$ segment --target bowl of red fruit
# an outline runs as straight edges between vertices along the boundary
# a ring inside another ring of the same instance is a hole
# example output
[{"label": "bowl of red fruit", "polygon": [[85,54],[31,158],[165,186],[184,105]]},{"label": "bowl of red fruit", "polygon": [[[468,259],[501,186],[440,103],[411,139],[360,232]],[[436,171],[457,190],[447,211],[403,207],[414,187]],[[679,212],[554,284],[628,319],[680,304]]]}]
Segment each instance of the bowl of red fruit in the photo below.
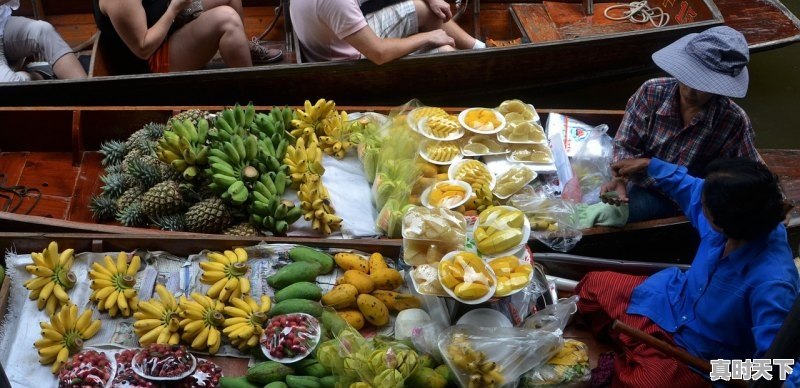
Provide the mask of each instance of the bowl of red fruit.
[{"label": "bowl of red fruit", "polygon": [[203,359],[198,359],[197,363],[197,367],[192,374],[177,382],[174,386],[176,388],[219,388],[219,381],[221,377],[223,377],[222,369],[216,364],[210,361]]},{"label": "bowl of red fruit", "polygon": [[310,315],[302,313],[293,313],[273,317],[268,321],[260,340],[262,351],[271,360],[282,363],[289,363],[301,360],[311,353],[319,342],[321,335],[319,320]]},{"label": "bowl of red fruit", "polygon": [[132,364],[132,369],[139,375],[149,380],[162,381],[171,381],[180,380],[188,376],[196,369],[197,361],[195,357],[187,351],[185,347],[180,345],[156,344],[151,344],[141,350],[133,357]]},{"label": "bowl of red fruit", "polygon": [[104,353],[94,350],[87,349],[73,355],[64,365],[58,374],[58,388],[99,388],[112,387],[111,382],[115,375],[115,361]]},{"label": "bowl of red fruit", "polygon": [[116,375],[111,386],[116,387],[139,388],[155,388],[157,384],[146,379],[135,372],[132,367],[132,361],[134,357],[139,351],[139,349],[126,349],[115,354],[116,364]]}]

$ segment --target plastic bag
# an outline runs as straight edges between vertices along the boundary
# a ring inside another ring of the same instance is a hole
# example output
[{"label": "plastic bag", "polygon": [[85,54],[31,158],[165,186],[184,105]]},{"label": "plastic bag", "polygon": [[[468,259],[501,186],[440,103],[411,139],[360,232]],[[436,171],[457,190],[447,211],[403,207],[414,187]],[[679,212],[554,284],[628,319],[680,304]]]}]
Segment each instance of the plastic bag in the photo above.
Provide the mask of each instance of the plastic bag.
[{"label": "plastic bag", "polygon": [[579,181],[582,197],[582,203],[593,204],[599,202],[600,187],[611,179],[611,173],[610,166],[612,158],[613,144],[613,139],[607,134],[608,126],[604,124],[591,128],[588,134],[587,139],[581,143],[572,160],[572,167],[575,174]]},{"label": "plastic bag", "polygon": [[531,235],[551,249],[562,252],[568,252],[581,240],[582,236],[576,210],[573,204],[569,201],[539,193],[525,191],[511,197],[509,203],[526,214],[531,224]]},{"label": "plastic bag", "polygon": [[577,387],[582,386],[589,381],[591,374],[591,370],[588,358],[588,349],[587,345],[579,341],[567,339],[562,349],[545,364],[526,372],[522,377],[520,387],[525,388],[546,387],[550,386],[569,387]]},{"label": "plastic bag", "polygon": [[556,304],[552,304],[537,312],[523,322],[523,327],[531,329],[538,329],[553,332],[559,332],[564,330],[573,314],[577,311],[577,307],[578,295],[573,295],[571,297],[559,300]]},{"label": "plastic bag", "polygon": [[439,349],[448,365],[456,375],[462,387],[496,388],[516,382],[523,373],[543,363],[558,352],[562,346],[563,340],[559,333],[521,328],[489,328],[467,325],[456,325],[449,328],[439,335]]}]

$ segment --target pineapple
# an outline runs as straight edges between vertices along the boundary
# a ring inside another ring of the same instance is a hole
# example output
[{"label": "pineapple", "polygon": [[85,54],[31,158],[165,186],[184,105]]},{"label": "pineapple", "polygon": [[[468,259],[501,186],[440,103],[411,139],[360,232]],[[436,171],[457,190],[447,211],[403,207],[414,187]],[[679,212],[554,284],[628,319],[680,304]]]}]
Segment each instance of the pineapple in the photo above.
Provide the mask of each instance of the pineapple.
[{"label": "pineapple", "polygon": [[138,158],[130,161],[126,172],[133,178],[138,185],[148,189],[154,186],[158,183],[164,180],[163,169],[160,165],[154,162],[160,160],[146,156],[141,156]]},{"label": "pineapple", "polygon": [[131,165],[133,161],[139,159],[144,155],[140,149],[134,148],[127,153],[123,159],[121,163],[121,169],[123,173],[128,173]]},{"label": "pineapple", "polygon": [[116,218],[122,225],[129,227],[135,227],[146,226],[148,221],[147,217],[143,211],[141,201],[136,200],[123,210],[118,210]]},{"label": "pineapple", "polygon": [[110,140],[101,144],[99,152],[104,156],[102,163],[103,166],[110,166],[117,165],[121,163],[125,155],[129,149],[126,143],[114,140]]},{"label": "pineapple", "polygon": [[163,124],[150,123],[143,126],[143,127],[131,135],[126,142],[126,144],[129,150],[138,149],[144,154],[155,153],[155,142],[162,137],[163,133],[166,128]]},{"label": "pineapple", "polygon": [[248,222],[243,222],[224,229],[222,233],[226,235],[248,237],[260,237],[264,235],[257,227]]},{"label": "pineapple", "polygon": [[136,186],[127,190],[117,199],[116,206],[119,211],[124,211],[131,204],[138,199],[145,191],[140,187]]},{"label": "pineapple", "polygon": [[126,190],[134,185],[134,181],[128,175],[122,174],[106,174],[100,178],[104,185],[102,188],[103,195],[113,199],[119,198]]},{"label": "pineapple", "polygon": [[230,212],[220,198],[216,197],[211,197],[192,206],[188,209],[185,216],[187,229],[188,231],[200,233],[216,233],[220,231],[231,222],[231,216]]},{"label": "pineapple", "polygon": [[167,125],[167,130],[172,130],[171,122],[173,118],[182,122],[187,119],[191,121],[196,127],[200,119],[208,116],[209,112],[207,111],[202,111],[195,109],[191,109],[193,110],[188,110],[180,113],[172,117],[169,121]]},{"label": "pineapple", "polygon": [[157,184],[145,192],[141,198],[142,211],[150,217],[162,216],[179,210],[183,203],[183,197],[178,183],[174,181],[164,181]]},{"label": "pineapple", "polygon": [[91,198],[89,207],[92,212],[93,218],[98,221],[113,220],[117,212],[117,200],[116,200],[104,195],[99,195]]},{"label": "pineapple", "polygon": [[161,216],[151,217],[151,222],[158,227],[163,230],[170,231],[185,231],[186,227],[185,218],[183,214],[179,213],[169,214]]}]

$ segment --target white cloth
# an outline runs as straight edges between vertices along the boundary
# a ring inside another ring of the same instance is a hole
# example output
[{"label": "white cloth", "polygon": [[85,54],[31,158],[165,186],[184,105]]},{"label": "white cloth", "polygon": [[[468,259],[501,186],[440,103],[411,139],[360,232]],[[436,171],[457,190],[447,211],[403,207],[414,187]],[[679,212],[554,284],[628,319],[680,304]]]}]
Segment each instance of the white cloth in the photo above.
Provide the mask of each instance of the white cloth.
[{"label": "white cloth", "polygon": [[20,5],[19,0],[12,0],[7,3],[1,6],[0,7],[0,37],[2,37],[6,22],[10,16],[13,10],[18,9]]}]

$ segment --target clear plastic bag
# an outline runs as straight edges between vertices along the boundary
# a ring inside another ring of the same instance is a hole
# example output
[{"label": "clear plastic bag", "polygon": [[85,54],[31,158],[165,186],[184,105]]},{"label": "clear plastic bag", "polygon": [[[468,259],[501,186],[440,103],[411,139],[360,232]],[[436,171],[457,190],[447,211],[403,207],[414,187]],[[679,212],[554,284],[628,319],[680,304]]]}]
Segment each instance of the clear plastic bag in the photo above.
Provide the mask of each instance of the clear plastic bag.
[{"label": "clear plastic bag", "polygon": [[562,252],[568,252],[581,240],[582,234],[576,210],[573,204],[569,201],[539,193],[532,193],[528,191],[514,195],[510,199],[510,205],[524,212],[530,221],[531,229],[531,236],[546,245],[551,249]]},{"label": "clear plastic bag", "polygon": [[447,364],[456,375],[462,387],[475,388],[496,388],[516,382],[523,373],[542,364],[561,349],[563,341],[559,333],[521,328],[489,328],[467,325],[457,325],[448,328],[439,335],[439,349]]},{"label": "clear plastic bag", "polygon": [[607,134],[608,126],[604,124],[591,128],[588,133],[587,139],[581,143],[572,160],[572,167],[575,174],[579,181],[582,195],[582,203],[593,204],[599,202],[600,187],[611,179],[611,173],[610,166],[612,158],[613,144],[613,139]]},{"label": "clear plastic bag", "polygon": [[545,364],[526,372],[522,377],[520,381],[520,388],[526,388],[553,387],[551,386],[566,387],[578,387],[583,386],[588,382],[591,376],[591,370],[588,358],[588,349],[587,345],[579,341],[567,339],[562,349]]},{"label": "clear plastic bag", "polygon": [[524,321],[523,327],[531,329],[537,329],[554,332],[562,332],[567,325],[571,317],[577,310],[578,295],[573,295],[571,297],[559,300],[557,303],[549,305],[531,316]]}]

